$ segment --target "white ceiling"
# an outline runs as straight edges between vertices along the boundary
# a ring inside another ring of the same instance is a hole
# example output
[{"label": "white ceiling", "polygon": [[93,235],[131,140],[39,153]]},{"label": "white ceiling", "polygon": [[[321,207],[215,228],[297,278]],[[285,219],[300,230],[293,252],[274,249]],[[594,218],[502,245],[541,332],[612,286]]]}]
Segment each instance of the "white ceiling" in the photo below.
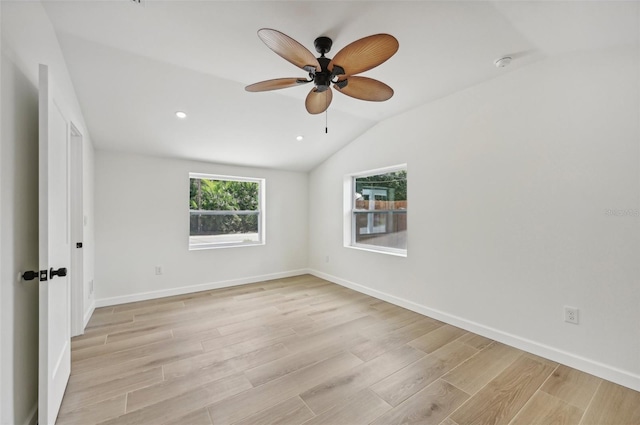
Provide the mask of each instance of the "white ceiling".
[{"label": "white ceiling", "polygon": [[[574,51],[609,48],[638,42],[638,2],[601,2],[365,1],[167,1],[145,0],[141,6],[130,0],[114,1],[47,1],[44,6],[55,28],[94,144],[97,148],[222,163],[305,171],[312,168],[383,119],[543,59]],[[379,67],[362,74],[388,83],[396,92],[388,102],[364,102],[336,93],[327,115],[308,115],[303,104],[310,85],[262,93],[247,93],[243,86],[263,80],[282,77],[306,77],[305,73],[276,55],[257,37],[258,28],[274,28],[294,38],[314,53],[313,40],[323,34],[335,41],[328,58],[352,41],[375,33],[392,33],[400,42],[398,53]],[[507,54],[515,58],[510,67],[497,70],[492,61]],[[178,120],[174,114],[179,109],[189,114],[186,120]],[[295,141],[296,135],[304,135],[304,142]],[[325,135],[325,118],[329,129]]]}]

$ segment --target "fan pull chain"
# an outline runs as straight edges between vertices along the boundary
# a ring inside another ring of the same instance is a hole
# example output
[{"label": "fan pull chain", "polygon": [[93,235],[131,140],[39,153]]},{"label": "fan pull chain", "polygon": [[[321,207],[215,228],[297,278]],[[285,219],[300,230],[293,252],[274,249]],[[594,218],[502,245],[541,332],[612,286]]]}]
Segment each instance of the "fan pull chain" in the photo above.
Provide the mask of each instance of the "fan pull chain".
[{"label": "fan pull chain", "polygon": [[325,134],[328,134],[328,97],[329,96],[325,95],[325,107],[326,105],[325,112]]}]

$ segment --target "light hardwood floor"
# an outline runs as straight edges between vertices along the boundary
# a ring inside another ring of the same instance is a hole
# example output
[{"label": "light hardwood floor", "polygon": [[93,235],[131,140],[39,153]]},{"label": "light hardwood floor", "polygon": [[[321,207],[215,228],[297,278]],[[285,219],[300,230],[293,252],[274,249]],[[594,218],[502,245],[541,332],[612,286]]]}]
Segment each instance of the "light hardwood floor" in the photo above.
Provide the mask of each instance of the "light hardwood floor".
[{"label": "light hardwood floor", "polygon": [[345,425],[354,424],[390,425],[394,424],[629,425],[640,425],[640,397],[639,393],[393,305],[308,275],[236,287],[97,309],[83,335],[72,340],[72,371],[57,424],[216,424],[315,424]]}]

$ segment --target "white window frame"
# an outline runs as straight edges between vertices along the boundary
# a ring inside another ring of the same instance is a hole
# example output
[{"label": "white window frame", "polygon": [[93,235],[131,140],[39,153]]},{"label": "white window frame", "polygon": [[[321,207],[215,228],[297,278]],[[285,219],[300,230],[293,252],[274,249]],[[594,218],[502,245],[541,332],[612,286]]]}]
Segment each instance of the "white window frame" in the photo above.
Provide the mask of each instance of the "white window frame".
[{"label": "white window frame", "polygon": [[355,211],[355,182],[356,178],[388,173],[398,171],[409,171],[406,163],[381,168],[363,171],[345,175],[343,183],[344,192],[343,205],[344,209],[343,220],[343,246],[348,248],[402,257],[407,257],[407,249],[401,249],[389,247],[363,244],[354,242],[356,241]]},{"label": "white window frame", "polygon": [[258,246],[266,244],[266,209],[265,207],[266,179],[260,178],[233,176],[214,174],[189,172],[189,184],[192,179],[201,179],[231,181],[258,183],[258,241],[219,243],[208,243],[192,245],[191,240],[190,224],[191,210],[189,207],[188,216],[189,223],[188,240],[188,246],[189,250],[196,250],[215,249],[239,247]]}]

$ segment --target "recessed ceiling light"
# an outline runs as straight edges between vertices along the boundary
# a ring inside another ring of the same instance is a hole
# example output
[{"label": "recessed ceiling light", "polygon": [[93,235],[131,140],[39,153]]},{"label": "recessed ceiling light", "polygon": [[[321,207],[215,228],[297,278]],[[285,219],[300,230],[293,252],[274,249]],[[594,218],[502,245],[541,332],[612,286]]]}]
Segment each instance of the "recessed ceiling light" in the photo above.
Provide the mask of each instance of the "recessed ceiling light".
[{"label": "recessed ceiling light", "polygon": [[177,111],[175,114],[178,118],[183,119],[187,117],[187,114],[185,112],[181,111]]},{"label": "recessed ceiling light", "polygon": [[496,67],[501,68],[508,66],[511,63],[512,59],[511,57],[507,56],[506,56],[496,60],[494,63]]},{"label": "recessed ceiling light", "polygon": [[301,141],[305,138],[301,135],[298,135],[296,138],[297,141]]}]

